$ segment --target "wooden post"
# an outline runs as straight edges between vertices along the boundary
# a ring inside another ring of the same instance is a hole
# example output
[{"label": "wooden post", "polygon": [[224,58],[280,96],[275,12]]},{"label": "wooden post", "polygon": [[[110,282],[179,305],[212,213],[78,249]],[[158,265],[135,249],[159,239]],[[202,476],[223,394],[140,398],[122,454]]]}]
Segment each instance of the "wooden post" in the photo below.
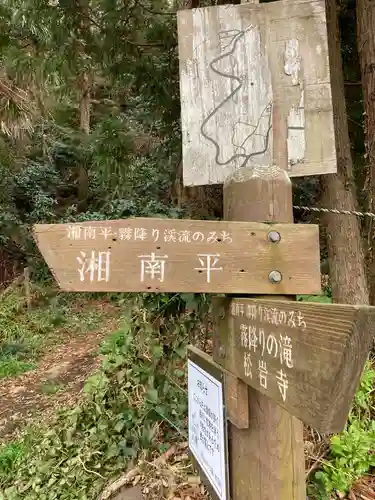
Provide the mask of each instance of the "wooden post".
[{"label": "wooden post", "polygon": [[[241,389],[248,390],[249,412],[249,427],[241,430],[229,422],[229,448],[231,483],[231,500],[306,500],[303,436],[303,423],[285,411],[273,401],[252,388]],[[224,213],[227,220],[246,221],[263,221],[293,222],[292,203],[292,186],[286,172],[276,167],[256,167],[239,170],[224,183]],[[271,296],[275,299],[279,298],[293,300],[294,296]],[[238,387],[245,384],[238,379]],[[298,248],[294,256],[298,261]]]}]

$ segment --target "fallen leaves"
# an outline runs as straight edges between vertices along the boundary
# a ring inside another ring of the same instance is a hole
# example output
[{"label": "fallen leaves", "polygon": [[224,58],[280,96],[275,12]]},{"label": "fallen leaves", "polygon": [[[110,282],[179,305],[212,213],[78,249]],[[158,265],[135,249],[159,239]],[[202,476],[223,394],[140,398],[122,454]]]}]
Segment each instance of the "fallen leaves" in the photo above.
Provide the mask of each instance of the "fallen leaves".
[{"label": "fallen leaves", "polygon": [[128,471],[122,476],[103,490],[98,500],[119,500],[124,497],[116,494],[126,488],[141,487],[144,498],[148,500],[204,500],[209,498],[207,493],[199,477],[194,472],[187,453],[188,443],[184,442],[176,445],[172,445],[166,452],[155,458],[152,462],[142,461],[135,467]]}]

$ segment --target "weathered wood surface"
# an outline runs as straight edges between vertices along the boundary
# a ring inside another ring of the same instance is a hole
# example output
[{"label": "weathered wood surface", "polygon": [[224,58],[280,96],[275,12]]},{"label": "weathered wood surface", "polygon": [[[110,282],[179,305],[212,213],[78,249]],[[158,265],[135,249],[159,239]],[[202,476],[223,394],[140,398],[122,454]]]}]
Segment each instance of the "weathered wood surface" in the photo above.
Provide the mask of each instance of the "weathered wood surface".
[{"label": "weathered wood surface", "polygon": [[[245,293],[257,291],[268,294],[291,293],[321,293],[318,226],[282,224],[272,225],[257,223],[203,221],[143,218],[133,219],[89,222],[72,224],[38,225],[34,226],[34,234],[39,248],[60,287],[67,291],[187,292]],[[283,275],[280,283],[272,283],[269,279],[269,273],[275,269]],[[280,243],[273,243],[268,240],[270,230],[280,232],[281,239]]]},{"label": "weathered wood surface", "polygon": [[[251,387],[247,385],[248,399],[249,423],[248,428],[239,428],[235,425],[229,424],[230,447],[231,500],[306,500],[304,460],[303,424],[274,401]],[[275,166],[258,169],[246,168],[238,171],[227,179],[224,185],[224,212],[227,219],[242,221],[251,220],[289,222],[293,222],[292,197],[292,187],[286,171]],[[221,364],[220,350],[215,349],[213,353],[214,359]],[[237,393],[243,392],[245,388],[238,389],[244,382],[238,379],[237,386]],[[290,295],[281,297],[286,300],[294,300],[295,296]],[[215,327],[214,338],[220,334]],[[293,254],[298,255],[296,248]]]},{"label": "weathered wood surface", "polygon": [[225,372],[225,398],[228,420],[239,429],[247,429],[249,426],[249,411],[248,388],[240,379],[228,372]]},{"label": "weathered wood surface", "polygon": [[288,170],[288,176],[302,176],[337,172],[325,11],[324,0],[285,0],[271,3],[218,6],[178,11],[178,21],[182,132],[183,140],[183,176],[185,185],[196,185],[222,183],[228,175],[245,166],[276,164]]},{"label": "weathered wood surface", "polygon": [[220,337],[215,337],[214,352],[225,347],[226,358],[214,356],[223,367],[263,394],[274,400],[289,412],[322,433],[339,432],[344,428],[366,359],[370,350],[375,331],[375,308],[367,306],[333,305],[315,303],[244,299],[231,299],[214,298],[215,327],[220,333]]}]

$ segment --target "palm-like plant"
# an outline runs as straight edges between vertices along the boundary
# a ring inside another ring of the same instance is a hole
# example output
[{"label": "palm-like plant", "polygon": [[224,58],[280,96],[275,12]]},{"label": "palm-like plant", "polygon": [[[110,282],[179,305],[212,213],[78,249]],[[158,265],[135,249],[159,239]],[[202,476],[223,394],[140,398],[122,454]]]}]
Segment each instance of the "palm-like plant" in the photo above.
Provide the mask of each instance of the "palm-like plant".
[{"label": "palm-like plant", "polygon": [[0,128],[1,132],[10,138],[17,140],[24,138],[25,134],[29,134],[33,129],[34,123],[38,116],[37,108],[33,99],[29,92],[17,86],[14,81],[11,81],[4,72],[0,76]]}]

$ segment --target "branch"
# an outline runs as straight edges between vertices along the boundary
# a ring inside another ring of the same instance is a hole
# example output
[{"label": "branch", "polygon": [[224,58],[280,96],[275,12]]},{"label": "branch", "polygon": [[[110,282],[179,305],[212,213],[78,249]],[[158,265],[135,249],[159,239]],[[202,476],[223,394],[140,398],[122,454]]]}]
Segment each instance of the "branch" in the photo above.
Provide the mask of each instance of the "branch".
[{"label": "branch", "polygon": [[82,14],[84,18],[85,16],[87,20],[88,20],[98,28],[101,30],[104,28],[87,14]]},{"label": "branch", "polygon": [[[161,43],[145,43],[133,42],[126,38],[124,38],[124,41],[129,44],[138,47],[147,47],[152,48],[159,47],[166,48],[165,44]],[[171,44],[171,47],[173,47],[177,46],[176,42],[175,44]]]},{"label": "branch", "polygon": [[170,16],[174,16],[178,13],[176,12],[172,12],[156,11],[152,10],[149,8],[141,4],[140,3],[140,7],[147,12],[153,15],[161,15]]},{"label": "branch", "polygon": [[[99,497],[98,500],[106,500],[122,487],[127,485],[131,481],[140,473],[141,467],[141,462],[140,464],[126,473],[114,482],[104,489],[104,490]],[[159,466],[170,458],[176,453],[177,449],[176,445],[172,445],[169,449],[160,456],[153,461],[152,464],[154,466]]]},{"label": "branch", "polygon": [[78,459],[82,466],[85,471],[91,474],[97,475],[99,477],[103,479],[105,479],[101,474],[93,470],[87,469],[84,463],[80,457],[78,455]]}]

